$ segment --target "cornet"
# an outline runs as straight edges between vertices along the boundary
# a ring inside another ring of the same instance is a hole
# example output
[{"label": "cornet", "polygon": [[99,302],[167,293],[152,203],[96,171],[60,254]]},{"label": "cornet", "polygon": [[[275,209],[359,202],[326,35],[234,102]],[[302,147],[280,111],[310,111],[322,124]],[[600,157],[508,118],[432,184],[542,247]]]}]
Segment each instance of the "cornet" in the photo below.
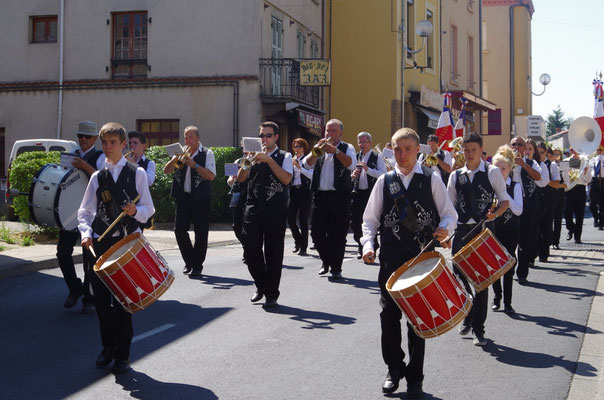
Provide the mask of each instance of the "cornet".
[{"label": "cornet", "polygon": [[455,167],[460,168],[465,164],[465,157],[462,152],[457,152],[455,155],[454,160],[455,158]]},{"label": "cornet", "polygon": [[331,138],[328,138],[326,141],[319,145],[316,145],[312,148],[311,153],[315,158],[319,158],[325,154],[325,152],[324,148],[327,144],[331,144]]},{"label": "cornet", "polygon": [[[431,167],[439,165],[438,164],[438,159],[435,154],[428,154],[425,159],[424,161],[427,165]],[[443,141],[441,145],[439,147],[436,153],[438,153],[447,142],[448,141]]]},{"label": "cornet", "polygon": [[462,148],[462,142],[463,138],[462,137],[458,137],[450,141],[449,142],[449,147],[455,152],[459,152]]},{"label": "cornet", "polygon": [[373,149],[377,154],[381,155],[385,165],[388,171],[392,170],[395,168],[394,167],[389,160],[389,159],[384,156],[382,152],[379,144],[377,144]]},{"label": "cornet", "polygon": [[[256,158],[257,153],[252,154],[254,155],[248,154],[250,155],[235,160],[235,163],[238,164],[239,168],[244,169],[242,170],[247,170],[252,167]],[[263,152],[266,149],[263,145]]]},{"label": "cornet", "polygon": [[176,169],[180,169],[184,167],[185,165],[185,158],[190,156],[190,146],[186,146],[185,149],[184,153],[178,156],[177,157],[175,164]]}]

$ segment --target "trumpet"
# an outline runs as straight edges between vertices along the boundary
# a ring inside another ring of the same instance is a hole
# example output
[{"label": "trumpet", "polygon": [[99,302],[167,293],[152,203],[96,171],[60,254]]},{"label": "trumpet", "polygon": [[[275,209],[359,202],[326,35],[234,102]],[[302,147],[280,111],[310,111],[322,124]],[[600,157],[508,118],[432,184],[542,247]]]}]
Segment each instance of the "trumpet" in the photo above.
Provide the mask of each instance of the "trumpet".
[{"label": "trumpet", "polygon": [[457,152],[454,157],[455,161],[455,167],[457,168],[461,168],[465,163],[465,157],[462,152]]},{"label": "trumpet", "polygon": [[134,154],[134,150],[133,150],[131,151],[130,151],[126,153],[123,155],[125,158]]},{"label": "trumpet", "polygon": [[437,153],[433,154],[428,154],[425,159],[424,161],[428,166],[433,167],[438,165],[438,159],[436,155],[434,154],[438,153],[447,142],[448,141],[443,141],[436,152]]},{"label": "trumpet", "polygon": [[190,156],[190,150],[191,150],[190,146],[186,146],[185,149],[184,153],[178,156],[177,157],[175,165],[176,168],[179,169],[183,168],[185,165],[185,158]]},{"label": "trumpet", "polygon": [[462,137],[458,137],[450,141],[449,142],[449,147],[451,147],[454,152],[458,152],[461,150],[462,146],[462,142],[463,138]]},{"label": "trumpet", "polygon": [[311,153],[315,158],[319,158],[325,154],[325,152],[324,148],[327,144],[331,144],[331,138],[327,138],[327,140],[321,144],[320,145],[316,145],[312,148]]},{"label": "trumpet", "polygon": [[385,165],[388,171],[392,170],[395,168],[394,167],[389,160],[389,159],[384,156],[382,152],[379,144],[377,144],[373,149],[377,154],[381,155]]},{"label": "trumpet", "polygon": [[[239,159],[235,160],[235,163],[238,164],[239,168],[244,169],[242,170],[247,170],[252,167],[256,158],[257,153],[253,153],[255,154],[239,158]],[[264,152],[265,148],[263,145],[263,150]]]}]

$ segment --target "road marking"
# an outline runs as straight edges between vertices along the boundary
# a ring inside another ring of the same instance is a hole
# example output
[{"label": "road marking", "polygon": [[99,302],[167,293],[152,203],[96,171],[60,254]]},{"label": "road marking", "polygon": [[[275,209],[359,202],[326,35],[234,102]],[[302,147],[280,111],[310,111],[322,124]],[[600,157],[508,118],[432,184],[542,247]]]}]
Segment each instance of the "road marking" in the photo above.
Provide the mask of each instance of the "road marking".
[{"label": "road marking", "polygon": [[145,339],[149,337],[167,330],[177,325],[174,324],[166,324],[151,330],[147,332],[137,335],[132,339],[132,343]]}]

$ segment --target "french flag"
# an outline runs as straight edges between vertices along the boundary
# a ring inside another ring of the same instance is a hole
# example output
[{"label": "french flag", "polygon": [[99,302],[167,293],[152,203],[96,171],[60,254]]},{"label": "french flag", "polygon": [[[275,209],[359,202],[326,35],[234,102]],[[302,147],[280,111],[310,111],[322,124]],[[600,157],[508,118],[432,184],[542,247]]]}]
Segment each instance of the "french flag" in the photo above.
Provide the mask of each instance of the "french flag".
[{"label": "french flag", "polygon": [[460,99],[462,103],[461,112],[459,118],[456,123],[454,131],[455,131],[455,138],[459,137],[463,137],[465,134],[465,107],[467,102],[467,98],[461,97]]},{"label": "french flag", "polygon": [[[439,143],[453,139],[453,128],[454,130],[453,122],[450,110],[451,95],[448,91],[443,94],[444,99],[444,103],[443,110],[440,116],[437,128],[435,133],[439,140]],[[443,148],[449,147],[445,145]]]},{"label": "french flag", "polygon": [[601,141],[600,146],[604,146],[604,108],[603,101],[604,97],[603,84],[601,80],[596,79],[593,81],[594,89],[593,93],[595,98],[594,113],[594,119],[598,124],[603,133]]}]

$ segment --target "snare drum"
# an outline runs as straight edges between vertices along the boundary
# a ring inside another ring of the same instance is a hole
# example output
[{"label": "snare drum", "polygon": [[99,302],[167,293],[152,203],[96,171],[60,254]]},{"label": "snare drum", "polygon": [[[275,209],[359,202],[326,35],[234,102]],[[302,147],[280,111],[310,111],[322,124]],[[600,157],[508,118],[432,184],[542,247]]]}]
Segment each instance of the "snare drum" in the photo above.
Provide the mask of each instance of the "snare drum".
[{"label": "snare drum", "polygon": [[386,288],[391,296],[402,311],[418,336],[427,339],[441,335],[458,325],[466,316],[471,308],[471,297],[451,272],[440,252],[433,251],[421,255],[416,259],[411,260],[399,267],[390,277],[386,283]]},{"label": "snare drum", "polygon": [[174,274],[160,254],[154,250],[142,234],[137,232],[127,236],[115,244],[101,256],[94,266],[94,271],[113,294],[127,312],[134,313],[144,309],[157,300],[170,286],[174,280]]},{"label": "snare drum", "polygon": [[56,227],[64,230],[71,231],[75,230],[78,225],[77,215],[80,203],[85,193],[89,179],[83,171],[75,168],[66,169],[54,164],[45,164],[34,176],[29,195],[29,206],[30,214],[34,222],[39,225]]},{"label": "snare drum", "polygon": [[480,234],[473,239],[454,255],[453,261],[475,289],[477,293],[485,289],[502,276],[516,263],[516,260],[496,238],[487,227]]}]

